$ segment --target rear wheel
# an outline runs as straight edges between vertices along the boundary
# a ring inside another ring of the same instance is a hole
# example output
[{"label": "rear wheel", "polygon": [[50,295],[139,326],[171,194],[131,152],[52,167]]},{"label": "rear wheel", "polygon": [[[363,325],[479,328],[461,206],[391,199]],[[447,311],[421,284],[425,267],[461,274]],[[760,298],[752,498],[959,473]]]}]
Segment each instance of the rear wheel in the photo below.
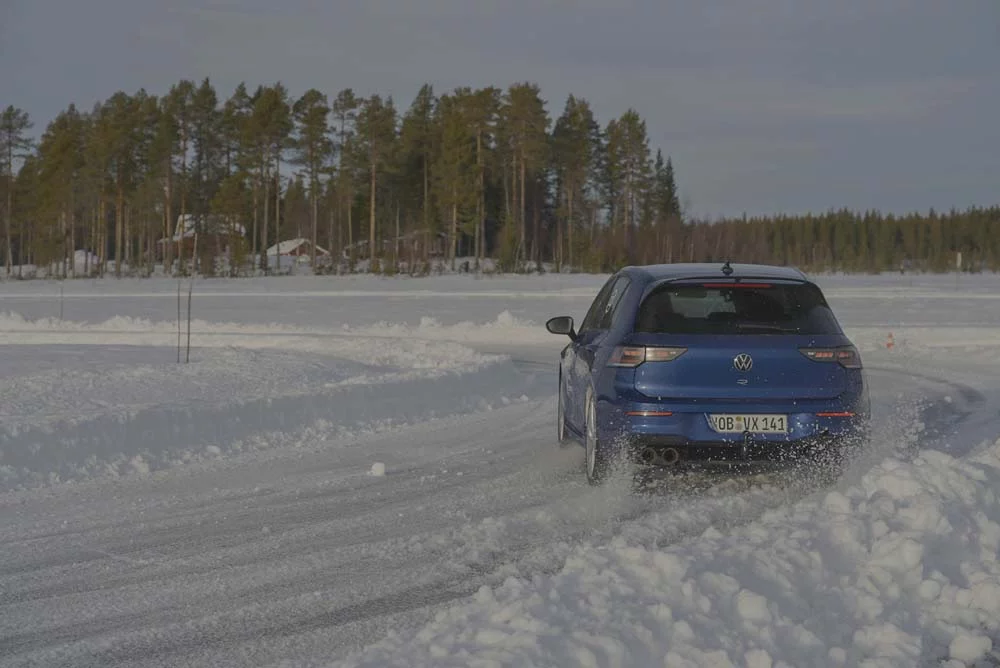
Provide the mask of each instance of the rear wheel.
[{"label": "rear wheel", "polygon": [[586,471],[588,482],[593,485],[599,485],[606,481],[610,473],[610,458],[605,445],[601,442],[597,425],[597,416],[596,399],[592,390],[588,390],[585,412],[585,437],[586,459]]},{"label": "rear wheel", "polygon": [[557,443],[561,446],[565,446],[568,441],[566,434],[565,401],[564,394],[564,388],[561,374],[560,372],[559,381],[557,403]]}]

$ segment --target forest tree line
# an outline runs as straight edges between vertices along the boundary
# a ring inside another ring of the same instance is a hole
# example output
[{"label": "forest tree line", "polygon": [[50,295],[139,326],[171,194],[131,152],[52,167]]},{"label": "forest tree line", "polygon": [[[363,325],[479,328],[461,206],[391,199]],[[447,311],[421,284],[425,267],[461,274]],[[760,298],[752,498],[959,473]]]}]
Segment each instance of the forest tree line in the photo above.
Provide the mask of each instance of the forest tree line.
[{"label": "forest tree line", "polygon": [[[96,256],[86,273],[151,273],[158,264],[179,271],[242,273],[273,269],[265,249],[281,240],[304,237],[349,263],[371,258],[371,270],[391,272],[425,267],[432,248],[452,266],[456,257],[495,258],[503,271],[531,269],[549,261],[558,269],[607,271],[629,263],[732,260],[796,265],[811,270],[886,271],[906,266],[934,272],[954,267],[955,252],[962,252],[967,267],[1000,269],[1000,208],[893,216],[876,212],[829,211],[823,214],[705,221],[692,219],[682,209],[672,160],[650,146],[645,120],[632,108],[602,125],[585,99],[570,95],[555,119],[535,83],[517,83],[505,88],[461,88],[439,95],[426,84],[403,112],[390,96],[359,96],[349,87],[330,97],[313,88],[294,100],[282,83],[250,89],[242,83],[224,100],[208,79],[201,82],[181,81],[163,95],[117,93],[85,112],[71,105],[48,124],[37,143],[31,140],[32,120],[13,105],[0,112],[0,182],[3,217],[0,259],[7,275],[24,265],[49,266],[59,275],[74,275],[73,251],[85,248]],[[178,219],[188,217],[202,237],[216,239],[199,247],[171,243]],[[412,239],[424,239],[414,258]]]}]

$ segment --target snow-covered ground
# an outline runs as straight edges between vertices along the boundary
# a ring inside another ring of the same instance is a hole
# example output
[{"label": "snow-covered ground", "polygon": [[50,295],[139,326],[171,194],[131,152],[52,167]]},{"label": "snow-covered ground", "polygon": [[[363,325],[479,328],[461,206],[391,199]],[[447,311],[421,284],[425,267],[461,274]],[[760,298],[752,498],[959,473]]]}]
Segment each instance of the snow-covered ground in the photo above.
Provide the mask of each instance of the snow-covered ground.
[{"label": "snow-covered ground", "polygon": [[878,432],[872,449],[836,484],[783,477],[698,481],[637,492],[624,481],[592,489],[582,477],[582,450],[554,445],[554,365],[563,342],[541,326],[549,315],[583,315],[604,276],[387,278],[356,276],[197,281],[194,287],[191,362],[178,365],[176,280],[30,281],[0,284],[0,665],[146,666],[509,665],[645,666],[650,665],[973,665],[980,657],[1000,657],[1000,496],[1000,276],[828,276],[818,279],[844,324],[863,351],[873,387]]}]

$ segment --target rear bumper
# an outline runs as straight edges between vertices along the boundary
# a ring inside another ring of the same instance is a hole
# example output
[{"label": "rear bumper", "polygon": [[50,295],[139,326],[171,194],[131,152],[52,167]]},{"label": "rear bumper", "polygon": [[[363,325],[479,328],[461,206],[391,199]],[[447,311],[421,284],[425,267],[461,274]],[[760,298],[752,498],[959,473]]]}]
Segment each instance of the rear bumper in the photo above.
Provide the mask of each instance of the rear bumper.
[{"label": "rear bumper", "polygon": [[[600,421],[607,429],[602,440],[626,447],[638,462],[683,467],[731,467],[755,464],[780,466],[801,462],[839,458],[845,449],[863,444],[867,440],[869,429],[868,407],[862,402],[831,401],[802,405],[715,405],[710,408],[627,402],[620,405],[606,404]],[[779,414],[788,416],[788,433],[782,434],[718,433],[707,416],[712,413]],[[646,415],[629,415],[637,412],[650,413]],[[821,412],[836,415],[820,416]]]},{"label": "rear bumper", "polygon": [[798,464],[814,462],[818,463],[839,461],[847,449],[861,442],[860,436],[834,435],[824,434],[809,438],[777,442],[748,439],[736,441],[691,441],[678,437],[660,437],[644,435],[632,435],[625,441],[634,461],[654,466],[667,466],[684,469],[706,469],[778,468]]}]

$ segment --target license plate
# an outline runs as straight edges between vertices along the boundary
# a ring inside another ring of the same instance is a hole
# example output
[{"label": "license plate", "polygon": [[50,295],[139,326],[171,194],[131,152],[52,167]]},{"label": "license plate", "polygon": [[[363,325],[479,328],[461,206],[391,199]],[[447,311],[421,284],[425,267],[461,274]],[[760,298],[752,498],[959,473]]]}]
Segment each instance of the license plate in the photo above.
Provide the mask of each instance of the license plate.
[{"label": "license plate", "polygon": [[766,434],[787,434],[787,415],[755,414],[716,414],[710,416],[710,420],[715,430],[721,433],[742,433],[746,432]]}]

